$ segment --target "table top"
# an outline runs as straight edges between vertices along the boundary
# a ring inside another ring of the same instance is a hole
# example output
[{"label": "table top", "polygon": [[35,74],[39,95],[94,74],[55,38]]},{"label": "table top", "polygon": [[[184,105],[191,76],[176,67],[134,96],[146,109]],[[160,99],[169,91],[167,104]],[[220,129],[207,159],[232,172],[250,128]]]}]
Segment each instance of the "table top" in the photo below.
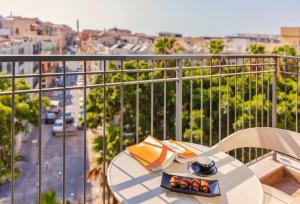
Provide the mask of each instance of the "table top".
[{"label": "table top", "polygon": [[[208,147],[191,143],[182,143],[187,147],[202,156],[206,156],[215,161],[218,171],[216,175],[205,178],[213,180],[218,179],[219,181],[221,196],[211,198],[184,194],[172,192],[161,187],[160,188],[162,171],[156,172],[149,171],[140,164],[137,160],[133,158],[127,150],[123,151],[117,156],[114,159],[109,166],[107,172],[107,176],[108,184],[113,194],[118,201],[122,203],[178,203],[182,203],[186,204],[191,203],[199,203],[212,204],[216,203],[229,204],[263,204],[264,194],[260,181],[250,169],[239,161],[229,155],[222,152],[218,152]],[[173,162],[168,168],[164,169],[165,172],[182,176],[197,177],[189,172],[187,165]]]}]

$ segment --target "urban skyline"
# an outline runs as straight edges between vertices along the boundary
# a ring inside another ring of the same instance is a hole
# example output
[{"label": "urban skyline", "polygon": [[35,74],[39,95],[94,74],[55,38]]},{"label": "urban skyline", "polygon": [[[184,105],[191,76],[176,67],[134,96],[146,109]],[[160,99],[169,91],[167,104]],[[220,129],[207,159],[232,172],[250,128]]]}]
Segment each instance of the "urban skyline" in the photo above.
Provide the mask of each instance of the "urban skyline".
[{"label": "urban skyline", "polygon": [[119,0],[108,1],[104,0],[99,1],[93,0],[89,0],[84,2],[79,0],[73,1],[68,0],[62,1],[54,0],[50,3],[33,0],[22,2],[15,0],[7,2],[1,2],[6,6],[0,8],[0,12],[3,16],[7,16],[11,14],[30,17],[38,17],[42,20],[49,21],[59,24],[66,24],[71,26],[76,31],[76,19],[80,19],[80,29],[105,29],[113,27],[117,27],[131,30],[136,33],[144,33],[154,35],[162,31],[177,32],[184,34],[186,36],[218,36],[231,35],[237,33],[279,34],[281,25],[292,26],[299,26],[298,20],[300,16],[297,11],[300,5],[300,2],[294,0],[271,2],[270,0],[262,2],[256,0],[249,2],[240,2],[236,0],[224,1],[219,2],[213,1],[197,2],[193,0],[188,4],[185,2],[166,0],[162,2],[152,1],[143,1],[131,0],[125,3]]}]

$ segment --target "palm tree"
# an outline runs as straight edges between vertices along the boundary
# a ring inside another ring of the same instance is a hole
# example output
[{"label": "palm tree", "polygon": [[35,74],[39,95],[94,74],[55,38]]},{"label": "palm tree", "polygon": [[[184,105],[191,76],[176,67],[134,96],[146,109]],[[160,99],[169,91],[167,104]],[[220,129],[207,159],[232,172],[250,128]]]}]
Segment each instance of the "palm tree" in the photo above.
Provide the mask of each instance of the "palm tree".
[{"label": "palm tree", "polygon": [[209,53],[212,54],[218,54],[222,52],[225,46],[224,47],[224,42],[221,40],[211,40],[207,43],[206,47],[209,49]]},{"label": "palm tree", "polygon": [[[103,163],[104,161],[106,165],[109,165],[112,160],[120,151],[120,127],[118,126],[108,126],[107,129],[107,133],[105,136],[105,148],[106,146],[105,154],[105,158],[104,155],[104,150],[103,137],[96,137],[93,144],[93,152],[98,153],[97,157],[94,158],[92,162],[92,169],[88,172],[87,176],[88,180],[92,180],[95,181],[99,178],[100,183],[99,183],[103,188],[108,189],[107,183],[106,180],[107,179],[104,173],[103,168]],[[122,143],[126,146],[129,142],[129,141],[125,139]],[[110,198],[110,191],[108,190],[108,198]],[[116,202],[115,198],[114,200],[114,204]]]},{"label": "palm tree", "polygon": [[264,54],[266,53],[265,48],[264,46],[253,43],[254,44],[250,44],[247,48],[247,52],[250,54]]},{"label": "palm tree", "polygon": [[176,46],[176,39],[172,38],[167,38],[163,37],[165,38],[160,38],[155,41],[154,45],[154,49],[156,54],[173,54],[182,51],[184,51],[184,48],[181,46],[180,45]]},{"label": "palm tree", "polygon": [[282,55],[295,56],[297,54],[295,48],[289,45],[283,45],[285,46],[280,46],[273,49],[272,53],[275,54]]},{"label": "palm tree", "polygon": [[51,190],[53,189],[49,190],[43,193],[41,197],[41,204],[61,204],[61,203],[58,199],[57,201],[56,194],[55,190]]},{"label": "palm tree", "polygon": [[[47,191],[42,194],[40,202],[42,204],[62,204],[62,202],[57,199],[56,196],[56,191],[52,189],[51,189]],[[68,200],[67,199],[66,204],[70,204],[72,203]]]}]

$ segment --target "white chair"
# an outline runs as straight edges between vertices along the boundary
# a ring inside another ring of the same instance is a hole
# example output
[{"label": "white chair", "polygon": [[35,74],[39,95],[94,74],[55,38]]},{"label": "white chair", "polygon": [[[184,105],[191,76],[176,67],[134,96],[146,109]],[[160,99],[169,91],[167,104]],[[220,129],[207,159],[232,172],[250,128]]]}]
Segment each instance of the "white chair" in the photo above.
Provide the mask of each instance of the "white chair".
[{"label": "white chair", "polygon": [[[262,148],[285,154],[294,158],[300,159],[300,134],[296,132],[291,131],[282,129],[265,127],[255,127],[241,130],[234,133],[228,136],[214,146],[212,148],[218,151],[227,152],[235,149],[249,147],[258,148]],[[279,190],[269,186],[263,184],[263,188],[265,193],[265,203],[283,203],[295,203],[300,200],[297,196],[296,200],[289,195]]]}]

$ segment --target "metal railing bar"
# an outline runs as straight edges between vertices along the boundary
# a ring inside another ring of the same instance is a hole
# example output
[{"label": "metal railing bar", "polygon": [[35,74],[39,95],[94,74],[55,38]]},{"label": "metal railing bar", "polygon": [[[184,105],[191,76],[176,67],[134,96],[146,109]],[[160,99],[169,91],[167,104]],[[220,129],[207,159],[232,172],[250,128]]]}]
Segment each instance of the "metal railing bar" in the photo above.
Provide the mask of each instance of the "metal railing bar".
[{"label": "metal railing bar", "polygon": [[[163,126],[164,130],[163,128],[163,139],[166,140],[166,114],[167,108],[166,110],[167,106],[166,108],[167,102],[166,103],[167,97],[167,88],[166,84],[167,85],[165,80],[164,81],[163,83],[164,87],[164,114],[163,118],[164,116],[163,120],[164,126],[163,124],[164,128]],[[164,69],[164,79],[167,79],[166,78],[166,72]],[[163,62],[164,66],[166,63],[165,59]]]},{"label": "metal railing bar", "polygon": [[[222,95],[221,93],[222,77],[222,68],[220,68],[219,71],[219,76],[220,74],[219,81],[219,97],[218,95],[219,99],[219,141],[221,141],[222,137],[221,139],[222,135],[221,137],[222,131],[222,127],[221,122],[222,118],[221,107],[221,102],[222,98],[221,100]],[[220,58],[219,63],[221,66],[221,60]]]},{"label": "metal railing bar", "polygon": [[[269,108],[270,104],[269,106],[270,100],[270,73],[268,72],[267,88],[267,98],[268,102],[267,103],[267,126],[270,127],[270,112],[269,110],[270,106]],[[267,68],[270,69],[270,67]],[[269,60],[270,62],[270,59]]]},{"label": "metal railing bar", "polygon": [[287,74],[288,75],[297,76],[297,73],[285,71],[279,71],[279,73]]},{"label": "metal railing bar", "polygon": [[[299,85],[298,86],[299,82],[299,67],[297,70],[297,74],[296,78],[297,76],[296,83],[296,116],[295,114],[296,118],[296,126],[295,131],[298,132],[298,93],[299,95],[298,91]],[[297,60],[297,65],[299,64],[299,60]]]},{"label": "metal railing bar", "polygon": [[[151,87],[149,88],[151,88],[151,92],[150,99],[151,100],[150,104],[151,108],[150,106],[151,114],[151,135],[153,135],[153,123],[154,117],[153,119],[154,115],[153,111],[154,101],[154,95],[153,97],[154,93],[153,80],[153,71],[150,74],[151,84],[150,82]],[[154,69],[154,63],[152,59],[151,64],[151,70],[155,70]]]},{"label": "metal railing bar", "polygon": [[[209,93],[209,108],[210,106],[209,111],[209,125],[210,123],[209,128],[209,146],[212,146],[212,76],[210,76],[209,80],[210,80],[209,83],[209,88],[210,86]],[[212,74],[212,69],[210,66],[209,72],[210,70],[210,75]],[[212,58],[210,61],[210,65],[212,65]]]},{"label": "metal railing bar", "polygon": [[[102,138],[103,140],[103,148],[102,146],[103,152],[103,164],[102,162],[103,168],[103,176],[106,177],[106,93],[106,86],[104,86],[103,89],[103,122],[102,126],[103,134]],[[105,204],[106,192],[106,178],[104,178],[103,181],[104,186],[103,184],[102,198],[103,204]],[[106,74],[104,74],[103,77],[104,84],[106,84]],[[104,61],[104,72],[106,69],[106,61]],[[120,142],[120,148],[122,148],[122,144],[124,144]],[[121,61],[121,66],[122,68],[123,64]],[[121,132],[123,133],[123,129],[122,128],[122,131],[120,127]],[[123,112],[123,109],[121,109],[121,112]],[[122,122],[123,124],[123,121]],[[123,125],[122,127],[123,128]]]},{"label": "metal railing bar", "polygon": [[[229,124],[230,120],[230,115],[229,110],[230,112],[229,97],[229,93],[230,95],[229,90],[229,75],[228,75],[230,71],[230,69],[229,71],[230,67],[227,67],[227,136],[228,136],[230,132],[230,128]],[[228,63],[230,63],[230,59],[226,59],[228,60]]]},{"label": "metal railing bar", "polygon": [[[190,80],[190,141],[192,144],[193,140],[193,113],[192,115],[193,107],[193,82],[194,81]],[[190,70],[189,73],[190,76],[192,76],[192,70]],[[193,64],[193,60],[191,60],[191,64]]]},{"label": "metal railing bar", "polygon": [[[287,119],[287,105],[286,101],[287,97],[287,77],[285,77],[284,82],[284,88],[285,86],[284,91],[285,95],[284,96],[284,127],[286,130],[287,126],[287,121],[286,123]],[[285,60],[285,64],[286,66],[287,64],[287,57]],[[287,67],[285,66],[285,72],[287,72]]]},{"label": "metal railing bar", "polygon": [[42,149],[41,145],[42,141],[42,94],[41,87],[42,89],[41,76],[42,72],[41,61],[39,61],[39,83],[39,100],[38,98],[39,108],[38,129],[38,186],[38,203],[41,203],[41,193],[42,175]]},{"label": "metal railing bar", "polygon": [[[200,54],[202,55],[196,54],[178,54],[174,55],[0,55],[0,62],[16,62],[21,61],[25,62],[32,61],[86,61],[101,61],[105,60],[109,61],[113,61],[140,60],[169,60],[190,59],[213,58],[217,58],[226,57],[230,58],[243,57],[248,57],[258,58],[269,57],[271,58],[278,57],[278,55],[266,54],[268,55],[262,54],[223,54],[216,54],[218,55],[210,54]],[[286,56],[279,56],[281,57],[299,59],[298,57]]]},{"label": "metal railing bar", "polygon": [[[203,78],[199,78],[201,79],[201,85],[200,83],[201,89],[201,99],[200,103],[201,107],[201,137],[200,141],[201,139],[201,144],[203,144],[203,134],[204,136],[203,131],[204,133],[203,126],[203,118],[204,114],[203,111],[204,113],[203,104]],[[201,77],[203,74],[203,69],[201,69],[200,71]],[[202,64],[204,64],[204,60],[200,60],[202,61]]]},{"label": "metal railing bar", "polygon": [[[252,93],[251,94],[252,90],[252,86],[251,75],[252,71],[251,73],[251,67],[249,67],[249,83],[248,81],[249,85],[249,129],[251,126],[251,107]],[[250,60],[251,62],[251,57]]]},{"label": "metal railing bar", "polygon": [[[236,128],[237,124],[237,75],[235,75],[234,80],[235,87],[234,90],[235,95],[234,110],[234,123],[235,121],[234,129],[235,133],[237,130],[237,126]],[[236,57],[235,62],[236,66],[235,67],[235,73],[237,73],[237,66],[238,60]],[[236,148],[234,152],[235,158],[237,158],[237,152]]]},{"label": "metal railing bar", "polygon": [[[139,141],[139,84],[137,84],[136,87],[136,143],[140,142]],[[139,80],[139,72],[136,72],[136,78],[138,82]],[[137,61],[137,70],[139,67],[139,61]]]},{"label": "metal railing bar", "polygon": [[123,79],[123,68],[124,64],[123,60],[121,60],[121,64],[120,69],[121,70],[120,77],[121,82],[120,85],[120,151],[124,150],[123,149],[123,110],[124,112],[123,103],[123,88],[124,84]]},{"label": "metal railing bar", "polygon": [[[195,66],[187,67],[183,67],[184,70],[194,69],[198,69],[213,68],[224,68],[231,67],[234,65],[227,64],[223,65],[219,64],[220,65],[216,65],[208,66],[210,65],[200,66]],[[237,67],[248,66],[255,66],[260,65],[258,66],[265,65],[275,65],[275,63],[261,64],[253,64],[249,63],[251,64],[238,64]]]},{"label": "metal railing bar", "polygon": [[[15,95],[12,95],[11,102],[11,107],[12,111],[11,116],[11,153],[11,203],[14,204],[14,193],[15,195],[14,188],[14,181],[15,183],[14,174],[14,160],[15,156],[14,152],[15,148],[14,149],[15,125]],[[15,90],[15,85],[16,87],[15,81],[15,77],[14,79],[15,74],[15,70],[16,66],[15,67],[15,62],[13,62],[12,73],[13,73],[12,84],[12,92],[16,91]]]},{"label": "metal railing bar", "polygon": [[[245,125],[245,116],[244,118],[245,110],[244,104],[245,92],[244,94],[245,90],[244,91],[245,86],[244,75],[242,75],[242,129],[244,129]],[[242,161],[244,164],[244,148],[242,148]],[[242,69],[243,73],[245,71],[245,67],[243,65]],[[242,58],[243,64],[244,62],[244,58]]]},{"label": "metal railing bar", "polygon": [[[84,122],[83,126],[84,130],[83,130],[84,154],[84,166],[83,183],[84,183],[83,188],[84,195],[83,196],[83,203],[86,203],[86,175],[85,177],[87,170],[87,151],[87,133],[86,135],[87,127],[86,111],[87,99],[86,101],[87,93],[86,87],[87,83],[87,79],[86,74],[85,74],[84,75],[84,87],[85,85],[84,92],[84,102],[83,100],[84,105],[83,122]],[[86,72],[86,61],[84,61],[84,67],[83,65],[84,73],[87,73]]]},{"label": "metal railing bar", "polygon": [[237,74],[233,73],[227,73],[223,74],[219,75],[221,74],[207,75],[199,76],[187,77],[183,77],[183,80],[197,79],[201,78],[220,77],[228,76],[243,75],[256,74],[265,72],[264,73],[272,72],[270,73],[274,72],[273,70],[271,71],[259,71],[255,72],[257,71],[252,72],[236,73]]},{"label": "metal railing bar", "polygon": [[[256,95],[255,99],[256,97],[255,102],[255,126],[258,127],[258,75],[256,72],[255,76],[255,97]],[[257,158],[258,152],[258,148],[255,148],[255,159]],[[258,69],[258,66],[259,65],[255,66],[256,71],[257,73]]]},{"label": "metal railing bar", "polygon": [[[66,187],[66,119],[65,115],[66,109],[66,77],[64,74],[63,83],[63,193],[62,191],[63,199],[63,203],[67,202],[66,201],[66,197],[65,193]],[[65,75],[66,71],[66,66],[65,68],[66,63],[67,62],[63,61],[63,72]]]}]

